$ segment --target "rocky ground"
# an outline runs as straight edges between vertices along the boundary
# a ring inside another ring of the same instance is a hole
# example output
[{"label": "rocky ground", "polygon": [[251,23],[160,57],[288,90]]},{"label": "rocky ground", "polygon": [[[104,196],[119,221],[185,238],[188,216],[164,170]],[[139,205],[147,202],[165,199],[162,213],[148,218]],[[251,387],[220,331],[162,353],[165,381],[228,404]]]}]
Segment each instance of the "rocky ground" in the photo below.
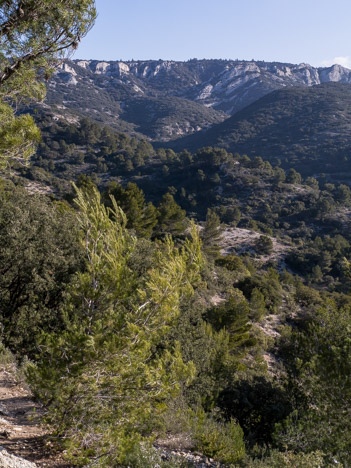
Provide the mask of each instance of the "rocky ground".
[{"label": "rocky ground", "polygon": [[35,403],[28,389],[20,382],[16,378],[14,372],[10,369],[1,368],[0,371],[0,468],[70,468],[70,466],[64,463],[61,455],[53,453],[52,447],[48,439],[48,434],[44,427],[38,422],[43,413],[43,409],[39,404]]},{"label": "rocky ground", "polygon": [[[7,366],[0,369],[0,468],[74,468],[65,462],[62,453],[55,453],[48,437],[48,431],[39,423],[44,411],[41,405],[35,402],[28,388],[16,378],[16,374],[13,368]],[[214,468],[220,466],[215,461],[204,456],[186,449],[179,449],[179,445],[168,440],[159,441],[155,447],[165,461],[174,457],[184,459],[195,468]]]},{"label": "rocky ground", "polygon": [[[255,242],[262,234],[256,231],[236,227],[234,228],[226,228],[222,234],[221,241],[221,252],[223,255],[234,254],[241,254],[248,252],[255,255]],[[273,261],[277,262],[278,269],[283,269],[286,267],[285,262],[285,257],[292,251],[292,246],[287,243],[268,235],[265,236],[268,237],[272,240],[273,248],[272,253],[268,255],[257,255],[257,260],[262,263]]]}]

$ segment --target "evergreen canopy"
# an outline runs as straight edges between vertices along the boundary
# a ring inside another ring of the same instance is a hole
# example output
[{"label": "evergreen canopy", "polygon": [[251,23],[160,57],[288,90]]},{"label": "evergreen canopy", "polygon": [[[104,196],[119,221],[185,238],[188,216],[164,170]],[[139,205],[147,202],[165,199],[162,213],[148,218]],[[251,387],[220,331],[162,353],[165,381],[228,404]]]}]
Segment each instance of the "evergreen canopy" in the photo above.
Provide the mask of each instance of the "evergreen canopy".
[{"label": "evergreen canopy", "polygon": [[8,160],[13,158],[23,162],[31,156],[40,137],[37,129],[32,118],[27,115],[16,117],[15,113],[16,107],[21,101],[34,99],[39,100],[43,99],[45,95],[45,88],[43,80],[49,78],[53,71],[53,66],[56,60],[64,57],[77,46],[82,37],[88,32],[94,21],[96,14],[94,0],[1,0],[0,5],[0,136],[0,162],[3,166]]}]

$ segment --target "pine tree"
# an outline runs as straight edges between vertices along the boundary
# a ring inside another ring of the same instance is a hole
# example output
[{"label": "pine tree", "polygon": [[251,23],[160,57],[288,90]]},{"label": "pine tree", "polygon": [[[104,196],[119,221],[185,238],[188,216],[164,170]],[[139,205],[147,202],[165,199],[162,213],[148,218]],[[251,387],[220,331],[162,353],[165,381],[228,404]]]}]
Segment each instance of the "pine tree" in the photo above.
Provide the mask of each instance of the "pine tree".
[{"label": "pine tree", "polygon": [[45,95],[45,87],[43,80],[48,78],[53,72],[53,66],[58,58],[63,58],[65,54],[76,48],[80,40],[88,31],[93,23],[96,14],[93,0],[63,0],[56,2],[49,0],[15,0],[0,2],[0,166],[6,165],[10,159],[14,159],[18,162],[24,163],[34,152],[39,139],[39,132],[34,123],[33,119],[28,115],[16,116],[15,109],[20,102],[34,100],[42,100]]},{"label": "pine tree", "polygon": [[157,223],[157,210],[151,202],[147,203],[146,204],[144,192],[134,183],[128,183],[126,188],[116,184],[111,184],[104,196],[105,203],[111,207],[111,202],[110,195],[114,195],[113,196],[126,215],[127,219],[127,228],[135,230],[138,237],[150,237]]},{"label": "pine tree", "polygon": [[266,312],[264,295],[260,292],[258,288],[254,288],[252,291],[250,299],[250,317],[256,321],[260,321],[264,316]]},{"label": "pine tree", "polygon": [[201,232],[201,237],[203,245],[203,248],[207,255],[211,257],[217,257],[220,251],[220,247],[219,242],[223,231],[221,228],[219,216],[212,210],[208,208],[206,219],[203,230]]},{"label": "pine tree", "polygon": [[177,343],[173,349],[162,350],[159,345],[167,334],[170,325],[179,313],[180,300],[193,294],[193,286],[199,279],[199,270],[201,263],[201,243],[195,226],[191,228],[192,240],[187,240],[181,249],[176,249],[170,237],[166,237],[156,251],[153,264],[146,274],[139,276],[130,266],[130,260],[138,241],[126,230],[126,217],[112,197],[112,209],[101,204],[99,193],[95,190],[93,196],[78,190],[79,221],[87,260],[86,271],[77,275],[68,292],[63,312],[66,319],[65,329],[61,332],[45,336],[42,345],[43,351],[37,369],[30,370],[30,379],[37,393],[49,408],[49,419],[69,441],[70,453],[75,460],[84,463],[93,457],[97,466],[110,467],[122,462],[125,455],[143,436],[147,436],[151,415],[154,419],[165,407],[165,401],[177,392],[180,381],[186,381],[193,373],[193,364],[184,365]]},{"label": "pine tree", "polygon": [[170,234],[174,236],[184,234],[187,224],[186,216],[186,212],[177,204],[173,197],[170,193],[166,193],[162,198],[160,203],[158,207],[158,225],[156,229],[157,235],[161,236],[166,234]]}]

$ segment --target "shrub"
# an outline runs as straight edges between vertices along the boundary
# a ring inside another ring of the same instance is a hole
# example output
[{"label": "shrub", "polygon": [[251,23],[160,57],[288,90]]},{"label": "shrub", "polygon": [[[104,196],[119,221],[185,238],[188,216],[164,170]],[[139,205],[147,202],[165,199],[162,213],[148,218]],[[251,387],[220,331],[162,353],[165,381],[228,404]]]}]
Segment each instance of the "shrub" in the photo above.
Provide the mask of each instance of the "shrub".
[{"label": "shrub", "polygon": [[325,464],[323,453],[318,451],[305,454],[306,453],[300,453],[296,454],[292,452],[286,452],[272,451],[270,455],[264,459],[246,460],[243,465],[246,468],[317,468],[329,468],[337,465],[333,464]]},{"label": "shrub", "polygon": [[194,431],[194,436],[196,448],[207,456],[211,457],[222,463],[230,464],[239,462],[245,455],[245,448],[243,438],[243,431],[240,426],[232,419],[227,423],[217,420],[212,416],[207,416],[204,412],[200,412],[197,416]]}]

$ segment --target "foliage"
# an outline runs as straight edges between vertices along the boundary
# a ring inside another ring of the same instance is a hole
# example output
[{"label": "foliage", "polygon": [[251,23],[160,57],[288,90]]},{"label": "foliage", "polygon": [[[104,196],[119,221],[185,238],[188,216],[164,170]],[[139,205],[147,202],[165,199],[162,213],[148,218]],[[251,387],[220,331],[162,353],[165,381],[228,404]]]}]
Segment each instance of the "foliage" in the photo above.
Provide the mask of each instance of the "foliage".
[{"label": "foliage", "polygon": [[255,274],[254,276],[248,277],[238,282],[238,286],[243,292],[246,298],[250,299],[255,289],[255,296],[258,290],[264,297],[265,305],[269,312],[273,313],[277,311],[282,301],[282,289],[277,272],[271,267],[267,272]]},{"label": "foliage", "polygon": [[108,188],[106,195],[105,193],[106,203],[110,199],[106,197],[112,195],[118,204],[126,214],[127,220],[126,228],[135,230],[137,236],[150,237],[157,223],[157,211],[153,204],[150,202],[146,204],[143,191],[134,183],[128,183],[125,189],[121,185],[111,184]]},{"label": "foliage", "polygon": [[258,288],[254,288],[251,293],[250,300],[250,316],[253,320],[258,321],[262,320],[262,319],[266,313],[266,307],[264,295],[260,291]]},{"label": "foliage", "polygon": [[315,450],[322,450],[329,456],[346,465],[350,464],[350,452],[351,428],[348,415],[351,400],[350,335],[351,320],[350,309],[339,307],[330,300],[306,320],[302,329],[295,331],[292,335],[293,358],[292,367],[290,367],[291,385],[296,387],[296,391],[304,394],[304,399],[299,399],[304,403],[297,407],[297,412],[291,414],[289,418],[277,428],[277,439],[281,445],[299,451],[309,452]]},{"label": "foliage", "polygon": [[125,461],[125,465],[135,468],[152,468],[156,467],[163,468],[187,468],[188,464],[186,460],[179,457],[172,457],[172,456],[165,460],[161,455],[158,450],[152,447],[148,446],[144,443],[145,444],[137,444],[133,447],[131,449],[127,455]]},{"label": "foliage", "polygon": [[47,331],[60,328],[63,320],[60,310],[66,285],[70,282],[74,273],[83,266],[80,258],[82,251],[77,240],[77,233],[74,214],[65,204],[51,203],[42,196],[31,195],[20,189],[12,189],[13,190],[0,193],[0,315],[3,328],[3,341],[10,349],[17,353],[33,355],[38,345],[37,340],[42,330]]},{"label": "foliage", "polygon": [[272,239],[266,236],[262,235],[256,240],[255,245],[255,249],[258,254],[264,255],[268,255],[272,253],[273,249],[273,244]]},{"label": "foliage", "polygon": [[[325,463],[323,452],[312,452],[307,454],[301,453],[296,454],[296,453],[290,451],[280,452],[274,449],[269,455],[261,459],[248,460],[244,460],[243,467],[248,468],[319,468],[322,466],[325,468],[331,468],[336,465],[333,463]],[[342,465],[338,464],[339,467],[342,468]]]},{"label": "foliage", "polygon": [[220,249],[219,244],[222,232],[219,216],[213,211],[210,209],[208,209],[205,223],[203,228],[201,232],[201,237],[204,251],[210,256],[217,257],[219,253]]},{"label": "foliage", "polygon": [[89,31],[96,14],[93,0],[63,0],[54,4],[49,0],[34,1],[30,0],[16,0],[11,2],[5,1],[0,5],[0,43],[1,57],[0,82],[1,96],[8,98],[17,98],[19,94],[31,94],[37,85],[38,80],[47,72],[53,58],[64,56],[65,52],[76,48],[81,38]]},{"label": "foliage", "polygon": [[174,326],[170,331],[168,340],[172,343],[176,340],[180,344],[184,361],[195,363],[195,375],[193,380],[187,388],[183,388],[183,395],[187,403],[192,407],[202,407],[208,410],[217,404],[217,398],[221,391],[227,387],[233,375],[239,370],[245,369],[244,360],[249,352],[255,345],[255,340],[251,334],[251,328],[247,314],[247,303],[240,293],[236,297],[234,293],[226,304],[216,307],[206,307],[203,303],[203,289],[198,287],[195,296],[189,301],[182,303],[180,315]]},{"label": "foliage", "polygon": [[158,206],[158,227],[156,231],[156,235],[164,235],[167,233],[173,235],[179,235],[183,234],[186,228],[187,222],[186,217],[186,213],[176,202],[173,197],[170,193],[166,193],[162,198],[160,203]]},{"label": "foliage", "polygon": [[196,416],[194,435],[196,447],[206,455],[226,464],[234,464],[242,460],[245,454],[245,447],[243,439],[243,432],[240,426],[233,420],[226,423],[216,420],[214,416],[208,416],[203,412],[199,412]]},{"label": "foliage", "polygon": [[175,248],[169,236],[158,248],[152,267],[145,275],[138,277],[128,264],[138,242],[126,229],[126,217],[112,198],[112,209],[101,205],[99,193],[95,190],[92,196],[78,190],[79,223],[82,231],[82,243],[86,248],[87,272],[78,274],[67,296],[64,311],[66,319],[65,328],[62,332],[46,335],[42,345],[43,352],[37,367],[30,372],[31,381],[37,393],[49,407],[51,421],[60,433],[65,433],[69,441],[69,451],[76,461],[84,463],[89,458],[93,458],[98,466],[108,466],[123,461],[131,447],[149,433],[148,421],[165,408],[165,401],[177,392],[179,381],[186,382],[194,372],[192,365],[183,363],[179,347],[163,350],[159,347],[171,323],[179,313],[179,300],[193,293],[193,285],[197,282],[201,258],[199,237],[195,227],[191,230],[193,240],[187,240],[180,250]]},{"label": "foliage", "polygon": [[289,394],[286,389],[277,382],[267,376],[257,375],[237,378],[232,374],[232,380],[228,386],[220,393],[218,400],[218,405],[228,419],[234,416],[244,431],[246,444],[252,448],[256,445],[264,446],[272,443],[274,433],[276,424],[283,421],[290,413],[292,410]]},{"label": "foliage", "polygon": [[40,140],[40,131],[36,126],[32,117],[28,115],[23,115],[16,117],[12,108],[3,102],[0,102],[0,168],[4,168],[8,163],[9,159],[24,163],[28,158],[34,154],[36,145]]},{"label": "foliage", "polygon": [[76,48],[81,38],[87,33],[93,22],[96,14],[93,0],[64,0],[54,3],[50,0],[16,0],[0,2],[0,136],[1,141],[0,150],[0,161],[2,166],[12,158],[26,160],[33,154],[39,138],[39,133],[31,117],[24,115],[16,117],[15,113],[16,107],[21,100],[43,99],[45,92],[45,87],[42,83],[43,79],[47,79],[52,72],[52,67],[54,59],[63,57],[65,52]]}]

